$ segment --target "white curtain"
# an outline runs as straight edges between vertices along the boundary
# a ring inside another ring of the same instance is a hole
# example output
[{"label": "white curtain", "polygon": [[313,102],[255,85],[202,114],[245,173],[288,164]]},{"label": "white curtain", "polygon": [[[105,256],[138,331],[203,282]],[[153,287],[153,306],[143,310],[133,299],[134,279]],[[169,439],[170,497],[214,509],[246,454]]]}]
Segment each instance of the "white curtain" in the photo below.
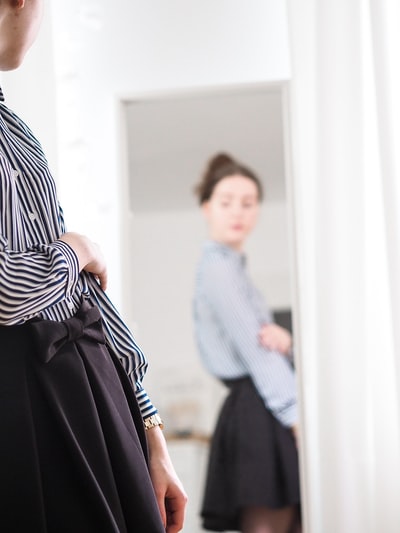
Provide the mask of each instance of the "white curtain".
[{"label": "white curtain", "polygon": [[299,352],[297,361],[302,409],[301,463],[303,476],[303,506],[306,533],[398,533],[400,529],[400,142],[400,1],[394,0],[288,0],[289,26],[292,63],[292,80],[289,85],[289,118],[292,162],[290,188],[293,210],[293,231],[296,267],[296,301],[295,322]]}]

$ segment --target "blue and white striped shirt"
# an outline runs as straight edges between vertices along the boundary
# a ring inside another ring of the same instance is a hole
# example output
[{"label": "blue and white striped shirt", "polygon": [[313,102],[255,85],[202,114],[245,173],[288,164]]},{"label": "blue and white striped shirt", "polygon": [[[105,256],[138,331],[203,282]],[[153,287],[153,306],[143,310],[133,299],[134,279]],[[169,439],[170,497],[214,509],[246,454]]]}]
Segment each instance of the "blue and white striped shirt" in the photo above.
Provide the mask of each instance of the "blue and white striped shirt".
[{"label": "blue and white striped shirt", "polygon": [[0,324],[8,326],[23,323],[33,317],[39,317],[51,320],[61,320],[69,318],[77,311],[83,298],[97,304],[101,311],[108,343],[118,356],[132,383],[143,417],[149,416],[157,412],[142,385],[142,380],[147,369],[147,361],[124,322],[93,276],[85,272],[80,273],[76,254],[67,244],[57,239],[65,232],[63,214],[57,200],[55,184],[48,167],[47,161],[40,145],[28,127],[10,110],[2,102],[2,94],[0,89]]},{"label": "blue and white striped shirt", "polygon": [[259,341],[259,332],[262,326],[273,321],[271,314],[262,297],[250,280],[246,272],[244,256],[230,247],[214,241],[208,241],[204,244],[203,253],[197,268],[196,283],[193,304],[195,336],[201,358],[205,366],[213,375],[222,380],[235,379],[247,376],[251,378],[266,406],[284,426],[292,426],[297,423],[296,385],[293,367],[287,357],[276,351],[272,351],[262,347]]}]

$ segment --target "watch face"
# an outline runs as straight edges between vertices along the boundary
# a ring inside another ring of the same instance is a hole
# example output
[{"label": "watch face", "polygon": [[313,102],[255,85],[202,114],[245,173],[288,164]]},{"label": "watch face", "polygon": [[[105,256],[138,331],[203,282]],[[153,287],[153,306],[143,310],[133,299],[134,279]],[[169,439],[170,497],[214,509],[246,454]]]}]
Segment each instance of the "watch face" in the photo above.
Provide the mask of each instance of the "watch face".
[{"label": "watch face", "polygon": [[160,426],[162,430],[163,426],[163,423],[161,417],[157,414],[154,415],[151,415],[151,416],[144,419],[144,423],[145,429],[149,429],[156,426]]}]

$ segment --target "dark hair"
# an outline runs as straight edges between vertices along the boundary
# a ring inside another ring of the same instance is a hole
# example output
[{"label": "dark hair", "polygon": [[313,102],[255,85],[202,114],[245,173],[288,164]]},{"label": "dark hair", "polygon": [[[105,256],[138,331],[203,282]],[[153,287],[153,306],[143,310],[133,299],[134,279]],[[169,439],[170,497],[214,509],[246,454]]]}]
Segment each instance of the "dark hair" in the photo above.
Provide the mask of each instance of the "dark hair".
[{"label": "dark hair", "polygon": [[224,178],[235,175],[240,175],[251,179],[257,186],[259,200],[261,201],[263,196],[263,191],[261,181],[251,169],[232,158],[230,155],[221,152],[212,157],[209,161],[199,183],[195,186],[195,193],[201,205],[210,199],[216,185]]}]

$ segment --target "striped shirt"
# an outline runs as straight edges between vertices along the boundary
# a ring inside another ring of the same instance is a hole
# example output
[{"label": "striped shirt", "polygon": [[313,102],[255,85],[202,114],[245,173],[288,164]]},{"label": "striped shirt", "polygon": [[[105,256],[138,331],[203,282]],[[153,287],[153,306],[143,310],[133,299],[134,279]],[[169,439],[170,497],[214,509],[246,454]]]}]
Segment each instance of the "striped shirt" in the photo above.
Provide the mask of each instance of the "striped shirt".
[{"label": "striped shirt", "polygon": [[10,110],[1,102],[2,94],[0,89],[0,325],[14,325],[21,324],[34,317],[58,321],[70,318],[78,309],[83,299],[88,300],[99,307],[104,322],[106,338],[110,347],[118,356],[132,383],[143,417],[147,417],[157,412],[142,385],[142,380],[147,369],[147,360],[115,308],[92,275],[79,269],[77,256],[70,246],[58,239],[66,231],[62,211],[57,200],[55,184],[48,167],[47,161],[40,145],[28,127]]},{"label": "striped shirt", "polygon": [[247,275],[244,256],[228,246],[212,241],[208,241],[204,244],[202,256],[197,267],[195,292],[193,301],[194,329],[200,356],[207,370],[219,379],[226,380],[250,377],[267,407],[284,426],[292,426],[297,423],[296,385],[293,367],[287,357],[278,352],[265,349],[259,342],[259,332],[262,326],[273,321],[271,314],[261,295],[254,286]]}]

